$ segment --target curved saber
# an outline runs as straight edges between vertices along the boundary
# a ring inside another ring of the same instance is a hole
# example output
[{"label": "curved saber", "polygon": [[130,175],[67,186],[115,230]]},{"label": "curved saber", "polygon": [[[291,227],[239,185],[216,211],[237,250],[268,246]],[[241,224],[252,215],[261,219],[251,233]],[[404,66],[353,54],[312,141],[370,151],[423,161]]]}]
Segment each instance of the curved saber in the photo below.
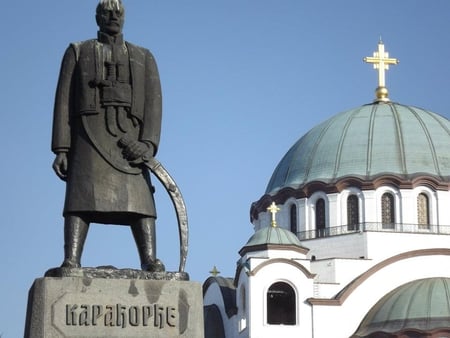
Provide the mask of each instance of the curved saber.
[{"label": "curved saber", "polygon": [[181,192],[173,179],[159,161],[153,157],[145,158],[144,163],[158,179],[168,192],[175,209],[178,222],[180,246],[180,260],[179,271],[184,272],[186,262],[188,247],[188,224],[186,208]]}]

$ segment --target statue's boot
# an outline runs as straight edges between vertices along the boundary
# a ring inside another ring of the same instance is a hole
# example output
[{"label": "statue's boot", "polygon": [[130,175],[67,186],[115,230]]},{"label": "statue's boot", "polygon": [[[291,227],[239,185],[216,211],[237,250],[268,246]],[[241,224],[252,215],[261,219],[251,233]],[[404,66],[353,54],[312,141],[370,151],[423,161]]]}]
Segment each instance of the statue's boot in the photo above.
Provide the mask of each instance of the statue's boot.
[{"label": "statue's boot", "polygon": [[81,257],[84,245],[87,235],[89,227],[89,224],[85,222],[82,218],[75,216],[68,216],[65,218],[64,231],[64,260],[61,267],[72,268],[81,268]]},{"label": "statue's boot", "polygon": [[160,260],[156,258],[156,250],[155,227],[155,218],[147,217],[139,220],[131,226],[132,232],[136,243],[140,258],[142,270],[146,271],[155,272],[160,272],[165,271],[165,266]]}]

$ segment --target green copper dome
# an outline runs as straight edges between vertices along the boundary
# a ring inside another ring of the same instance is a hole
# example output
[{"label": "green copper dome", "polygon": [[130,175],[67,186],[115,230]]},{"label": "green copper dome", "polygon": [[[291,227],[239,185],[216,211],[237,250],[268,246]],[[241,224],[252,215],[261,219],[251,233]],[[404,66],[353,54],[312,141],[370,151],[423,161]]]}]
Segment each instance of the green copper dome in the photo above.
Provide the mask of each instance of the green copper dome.
[{"label": "green copper dome", "polygon": [[398,334],[407,331],[412,331],[423,334],[419,337],[429,337],[428,333],[439,329],[446,332],[450,331],[450,279],[441,277],[432,278],[417,280],[403,285],[384,296],[369,312],[363,320],[357,331],[351,338],[368,337],[385,337],[384,333],[396,334],[395,337],[404,335]]},{"label": "green copper dome", "polygon": [[290,231],[279,227],[275,227],[269,226],[270,227],[265,227],[257,231],[248,241],[244,247],[249,247],[263,245],[291,245],[300,247],[302,246],[297,236]]},{"label": "green copper dome", "polygon": [[266,189],[266,193],[275,193],[285,187],[299,188],[310,182],[317,181],[332,184],[345,177],[354,177],[364,180],[370,180],[381,175],[395,175],[407,180],[418,175],[434,176],[438,179],[450,180],[450,121],[440,115],[418,108],[391,102],[376,102],[338,114],[315,127],[296,142],[279,163]]}]

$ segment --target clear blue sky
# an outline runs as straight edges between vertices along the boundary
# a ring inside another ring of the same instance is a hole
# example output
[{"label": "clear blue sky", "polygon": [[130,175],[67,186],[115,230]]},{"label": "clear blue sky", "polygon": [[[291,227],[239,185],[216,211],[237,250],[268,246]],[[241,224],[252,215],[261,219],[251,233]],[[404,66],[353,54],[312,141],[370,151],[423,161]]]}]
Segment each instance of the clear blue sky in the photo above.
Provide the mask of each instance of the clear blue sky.
[{"label": "clear blue sky", "polygon": [[[249,219],[250,204],[261,197],[277,163],[292,144],[309,129],[334,114],[372,101],[377,78],[372,66],[362,62],[363,56],[371,56],[381,35],[390,56],[400,58],[400,64],[388,70],[387,81],[391,100],[425,108],[450,118],[450,0],[383,0],[375,2],[356,0],[217,0],[165,1],[141,0],[124,0],[127,12],[124,33],[127,40],[149,48],[157,59],[162,83],[164,106],[163,129],[159,158],[178,183],[187,204],[190,228],[190,244],[187,268],[192,280],[203,282],[215,264],[224,276],[234,276],[238,252],[254,231]],[[97,28],[94,21],[95,0],[71,1],[25,0],[3,3],[0,27],[4,37],[0,51],[1,97],[0,132],[1,222],[0,251],[1,256],[0,329],[3,338],[17,338],[23,335],[27,294],[34,279],[42,276],[47,269],[60,265],[63,255],[63,219],[61,215],[65,186],[53,173],[50,139],[54,93],[62,55],[69,42],[95,37]],[[121,268],[139,266],[139,259],[128,227],[95,225],[91,226],[83,258],[83,266],[113,265]],[[175,215],[165,190],[157,184],[158,230],[158,253],[170,271],[178,268],[178,236]]]}]

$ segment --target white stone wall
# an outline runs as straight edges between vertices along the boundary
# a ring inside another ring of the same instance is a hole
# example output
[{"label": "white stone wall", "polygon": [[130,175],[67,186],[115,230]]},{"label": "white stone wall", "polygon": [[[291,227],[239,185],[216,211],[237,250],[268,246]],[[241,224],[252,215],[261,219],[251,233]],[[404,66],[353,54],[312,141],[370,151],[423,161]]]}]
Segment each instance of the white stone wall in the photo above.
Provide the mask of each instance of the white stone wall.
[{"label": "white stone wall", "polygon": [[368,249],[368,257],[372,259],[374,264],[383,260],[401,253],[416,250],[439,248],[450,248],[450,236],[445,235],[423,234],[388,233],[380,232],[371,232],[367,233]]},{"label": "white stone wall", "polygon": [[450,277],[450,271],[444,267],[450,266],[450,256],[434,256],[424,256],[414,257],[395,262],[385,267],[369,277],[361,284],[344,300],[342,304],[337,306],[323,305],[314,305],[312,310],[314,319],[313,335],[304,337],[324,338],[333,337],[349,337],[355,332],[364,317],[370,310],[384,295],[398,287],[411,281],[424,278],[439,277]]},{"label": "white stone wall", "polygon": [[[313,291],[313,279],[307,278],[303,272],[294,266],[286,263],[275,263],[266,265],[255,274],[249,277],[248,288],[249,286],[249,298],[250,306],[249,310],[248,327],[250,337],[267,338],[272,338],[278,336],[282,336],[286,338],[293,337],[310,337],[312,328],[311,325],[311,306],[303,301],[310,297]],[[267,322],[267,293],[270,286],[277,282],[284,282],[290,285],[294,289],[296,296],[297,311],[296,318],[297,325],[269,325]]]},{"label": "white stone wall", "polygon": [[330,258],[351,258],[355,259],[360,258],[368,258],[366,238],[367,233],[361,232],[344,235],[327,237],[304,241],[301,243],[310,250],[307,256],[309,258],[314,258],[318,260]]},{"label": "white stone wall", "polygon": [[351,282],[355,278],[363,273],[373,265],[372,260],[362,259],[341,259],[332,258],[311,262],[311,272],[317,275],[315,279],[316,283],[325,284],[329,284],[326,289],[330,291],[326,293],[322,292],[318,297],[332,297],[344,286]]},{"label": "white stone wall", "polygon": [[437,191],[436,193],[436,197],[437,201],[436,202],[437,216],[436,220],[438,224],[450,226],[450,214],[449,210],[450,206],[450,193],[446,191]]}]

